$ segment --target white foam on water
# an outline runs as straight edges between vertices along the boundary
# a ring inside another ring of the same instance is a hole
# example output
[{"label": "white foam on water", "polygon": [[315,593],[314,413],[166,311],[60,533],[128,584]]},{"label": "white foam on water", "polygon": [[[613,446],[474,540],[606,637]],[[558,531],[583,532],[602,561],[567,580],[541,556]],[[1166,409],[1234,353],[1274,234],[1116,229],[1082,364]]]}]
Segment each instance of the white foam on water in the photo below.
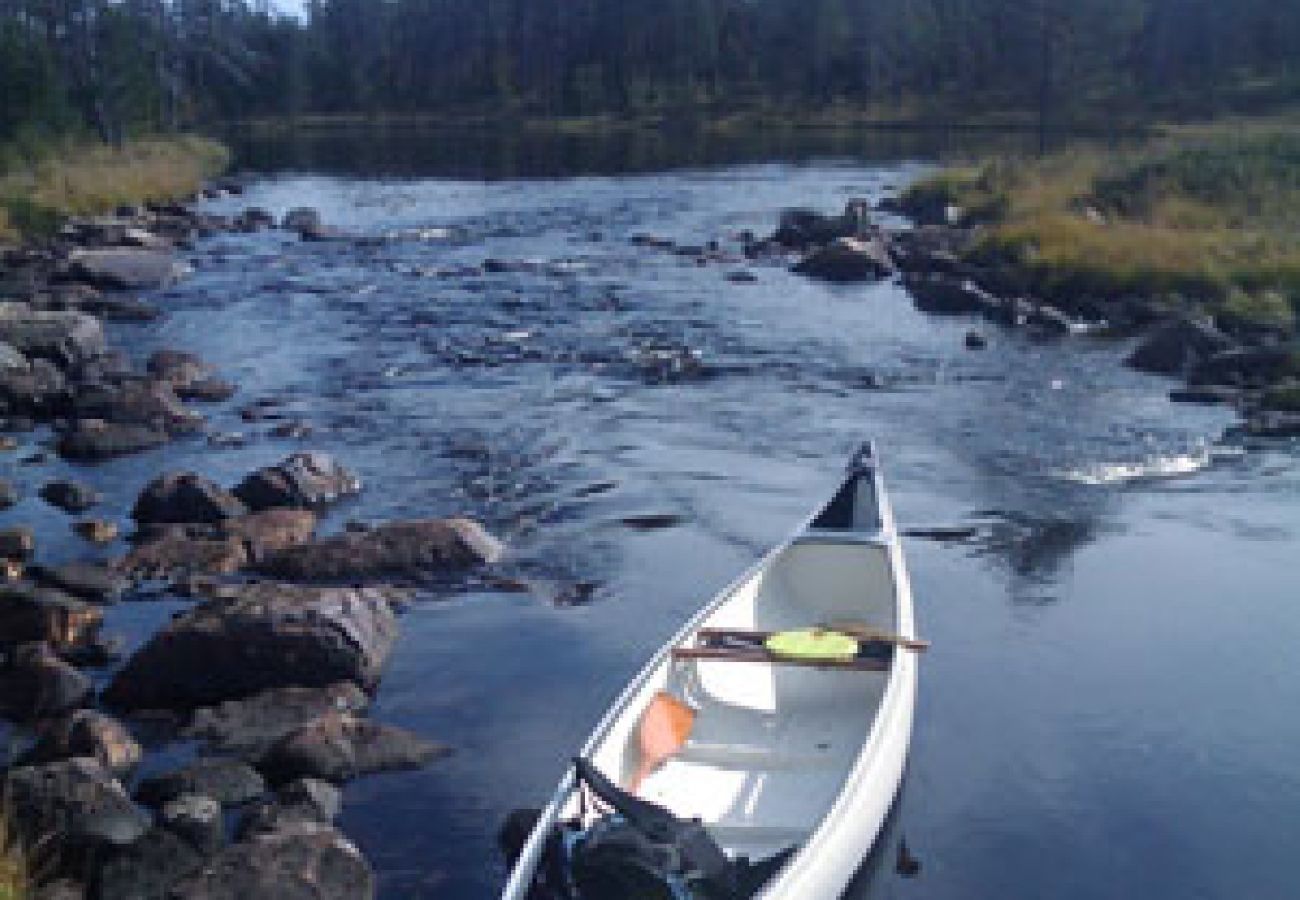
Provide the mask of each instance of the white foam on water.
[{"label": "white foam on water", "polygon": [[1208,468],[1219,454],[1208,447],[1204,447],[1184,454],[1154,455],[1141,460],[1110,463],[1099,463],[1055,472],[1053,476],[1066,480],[1089,485],[1105,485],[1140,480],[1186,477]]}]

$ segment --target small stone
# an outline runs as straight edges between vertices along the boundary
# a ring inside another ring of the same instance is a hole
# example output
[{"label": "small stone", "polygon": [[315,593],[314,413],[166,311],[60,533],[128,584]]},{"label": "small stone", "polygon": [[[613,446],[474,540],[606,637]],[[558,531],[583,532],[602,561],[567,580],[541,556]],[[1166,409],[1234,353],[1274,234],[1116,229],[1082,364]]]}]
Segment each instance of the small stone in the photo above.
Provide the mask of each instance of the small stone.
[{"label": "small stone", "polygon": [[86,511],[103,502],[103,495],[90,487],[74,481],[66,480],[57,480],[48,483],[41,488],[40,493],[41,498],[51,505],[70,513],[78,514]]},{"label": "small stone", "polygon": [[965,335],[964,342],[966,348],[973,350],[983,349],[987,347],[987,340],[981,333],[974,331],[970,331]]},{"label": "small stone", "polygon": [[183,838],[206,857],[218,851],[224,842],[224,832],[221,803],[210,797],[192,793],[184,793],[164,803],[159,816],[159,824],[164,828]]},{"label": "small stone", "polygon": [[72,527],[75,533],[91,543],[100,544],[107,544],[117,539],[120,530],[117,524],[106,520],[91,519],[75,522]]},{"label": "small stone", "polygon": [[26,560],[32,557],[36,548],[35,535],[31,528],[23,526],[17,526],[0,530],[0,557],[15,560]]}]

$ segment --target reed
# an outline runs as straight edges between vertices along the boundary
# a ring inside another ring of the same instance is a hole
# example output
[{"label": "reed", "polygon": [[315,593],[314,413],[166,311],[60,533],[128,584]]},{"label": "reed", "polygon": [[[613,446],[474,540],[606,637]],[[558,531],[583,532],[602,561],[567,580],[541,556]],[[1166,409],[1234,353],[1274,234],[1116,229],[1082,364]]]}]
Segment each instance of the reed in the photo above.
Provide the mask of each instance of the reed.
[{"label": "reed", "polygon": [[193,194],[207,179],[220,172],[228,164],[228,152],[212,140],[193,136],[139,139],[118,148],[101,145],[66,145],[27,157],[9,153],[0,172],[0,234],[11,239],[48,231],[66,216],[99,214],[123,205],[182,199]]}]

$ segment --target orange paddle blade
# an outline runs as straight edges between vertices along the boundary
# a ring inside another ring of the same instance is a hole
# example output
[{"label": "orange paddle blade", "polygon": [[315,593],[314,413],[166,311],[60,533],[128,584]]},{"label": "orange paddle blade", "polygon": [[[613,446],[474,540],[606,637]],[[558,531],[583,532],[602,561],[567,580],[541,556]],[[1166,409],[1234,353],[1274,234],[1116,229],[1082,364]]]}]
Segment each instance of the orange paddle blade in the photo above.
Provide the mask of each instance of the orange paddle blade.
[{"label": "orange paddle blade", "polygon": [[666,692],[660,691],[654,697],[641,717],[638,732],[638,741],[641,758],[636,772],[628,787],[635,793],[642,781],[685,745],[692,729],[696,714],[694,709]]}]

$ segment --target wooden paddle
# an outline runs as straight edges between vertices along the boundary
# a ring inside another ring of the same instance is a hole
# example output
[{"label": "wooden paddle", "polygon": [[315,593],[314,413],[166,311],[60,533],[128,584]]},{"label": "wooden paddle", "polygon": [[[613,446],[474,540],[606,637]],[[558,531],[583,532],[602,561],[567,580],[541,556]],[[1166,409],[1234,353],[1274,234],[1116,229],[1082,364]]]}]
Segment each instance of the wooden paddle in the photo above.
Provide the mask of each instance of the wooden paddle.
[{"label": "wooden paddle", "polygon": [[684,746],[692,729],[696,714],[694,709],[665,691],[656,693],[640,719],[638,734],[640,762],[626,789],[635,794],[646,778]]},{"label": "wooden paddle", "polygon": [[857,622],[835,621],[821,627],[848,635],[863,641],[886,643],[906,649],[921,652],[928,650],[931,646],[929,641],[911,638],[887,632],[864,623]]}]

